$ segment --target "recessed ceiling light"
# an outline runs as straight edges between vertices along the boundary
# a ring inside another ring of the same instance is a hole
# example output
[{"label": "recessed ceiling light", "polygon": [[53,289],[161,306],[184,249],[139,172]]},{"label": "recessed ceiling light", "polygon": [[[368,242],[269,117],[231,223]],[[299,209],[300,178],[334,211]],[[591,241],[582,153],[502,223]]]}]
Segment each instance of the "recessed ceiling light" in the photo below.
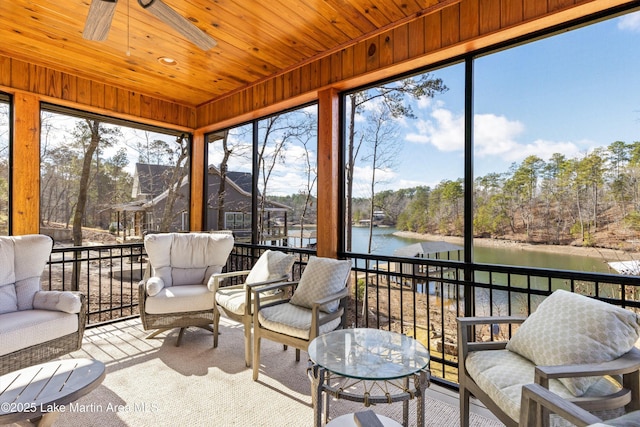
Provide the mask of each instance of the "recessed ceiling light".
[{"label": "recessed ceiling light", "polygon": [[158,60],[161,64],[170,66],[174,66],[177,65],[177,61],[175,59],[167,57],[162,57],[158,58]]}]

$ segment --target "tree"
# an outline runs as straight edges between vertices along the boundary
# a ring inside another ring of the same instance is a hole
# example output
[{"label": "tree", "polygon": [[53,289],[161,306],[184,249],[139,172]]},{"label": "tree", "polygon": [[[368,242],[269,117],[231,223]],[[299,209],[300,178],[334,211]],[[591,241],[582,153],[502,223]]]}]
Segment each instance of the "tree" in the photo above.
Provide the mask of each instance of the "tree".
[{"label": "tree", "polygon": [[188,166],[189,152],[188,147],[189,137],[185,134],[176,137],[177,149],[172,151],[171,157],[177,157],[171,161],[173,167],[168,172],[165,182],[168,193],[164,207],[160,223],[160,231],[168,232],[175,217],[181,213],[174,211],[176,201],[180,196],[180,189],[183,182],[188,176]]},{"label": "tree", "polygon": [[372,252],[372,241],[374,221],[375,203],[375,192],[376,184],[383,180],[377,176],[378,172],[392,168],[396,160],[401,147],[399,139],[398,129],[392,118],[391,111],[384,105],[380,105],[368,115],[368,124],[364,139],[368,146],[368,151],[363,157],[363,161],[370,161],[371,168],[370,191],[369,220],[368,254]]},{"label": "tree", "polygon": [[402,117],[409,118],[415,118],[412,109],[411,104],[407,102],[407,97],[417,99],[424,97],[432,98],[437,94],[446,92],[448,89],[440,78],[433,78],[429,73],[417,77],[405,79],[359,92],[354,92],[348,96],[347,132],[347,146],[345,172],[346,188],[345,221],[347,225],[345,230],[346,246],[347,251],[351,250],[351,225],[353,221],[353,208],[352,203],[355,165],[359,154],[362,137],[356,144],[356,118],[358,114],[366,113],[365,105],[377,99],[386,106],[391,117],[395,119]]}]

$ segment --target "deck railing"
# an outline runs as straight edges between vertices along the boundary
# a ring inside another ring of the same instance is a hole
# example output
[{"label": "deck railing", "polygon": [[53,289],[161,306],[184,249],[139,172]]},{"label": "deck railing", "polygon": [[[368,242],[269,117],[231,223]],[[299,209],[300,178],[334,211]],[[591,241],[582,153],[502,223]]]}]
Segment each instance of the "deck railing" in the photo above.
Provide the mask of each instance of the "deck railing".
[{"label": "deck railing", "polygon": [[[347,327],[371,327],[400,332],[414,337],[428,346],[432,357],[431,370],[435,382],[456,388],[457,372],[456,317],[473,312],[477,315],[527,315],[552,291],[560,288],[592,296],[610,303],[640,312],[640,282],[633,276],[484,264],[467,264],[459,260],[410,258],[344,253],[344,257],[351,258],[353,264]],[[79,290],[88,296],[89,306],[88,325],[91,326],[138,315],[138,284],[146,268],[146,257],[141,242],[115,245],[59,248],[54,249],[43,277],[43,287],[55,290]],[[227,271],[249,269],[262,252],[269,247],[256,247],[238,242],[227,263]],[[283,247],[277,249],[296,254],[297,259],[293,269],[292,280],[298,280],[309,256],[314,254],[313,250]],[[511,331],[494,326],[476,330],[479,339],[487,340],[507,338]],[[466,300],[465,295],[475,295],[470,299]]]}]

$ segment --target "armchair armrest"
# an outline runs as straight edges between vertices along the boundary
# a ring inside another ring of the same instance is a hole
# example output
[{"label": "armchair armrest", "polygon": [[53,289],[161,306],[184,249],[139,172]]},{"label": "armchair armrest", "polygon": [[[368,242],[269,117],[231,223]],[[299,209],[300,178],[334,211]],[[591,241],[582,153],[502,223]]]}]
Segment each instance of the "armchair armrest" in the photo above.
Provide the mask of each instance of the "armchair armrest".
[{"label": "armchair armrest", "polygon": [[475,342],[475,338],[471,339],[470,331],[471,327],[479,325],[502,324],[522,324],[526,319],[526,317],[520,316],[492,316],[488,317],[459,317],[456,319],[458,324],[458,350],[463,360],[469,352],[475,351],[503,349],[508,341]]},{"label": "armchair armrest", "polygon": [[538,425],[536,420],[542,413],[542,408],[548,409],[547,410],[560,416],[578,427],[583,427],[601,422],[599,418],[582,408],[559,396],[538,384],[528,384],[523,386],[522,390],[520,422],[520,426],[533,426]]},{"label": "armchair armrest", "polygon": [[[254,309],[254,314],[258,312],[263,307],[284,303],[289,301],[289,298],[280,298],[275,302],[270,299],[265,299],[262,295],[268,292],[274,293],[279,291],[283,291],[289,286],[293,291],[299,282],[295,281],[288,282],[286,281],[281,281],[279,282],[262,286],[262,282],[259,284],[252,284],[248,285],[251,297],[253,299]],[[270,301],[267,303],[264,301]]]},{"label": "armchair armrest", "polygon": [[316,301],[315,300],[312,306],[312,329],[317,335],[319,331],[319,326],[328,323],[337,318],[342,316],[344,309],[338,308],[335,312],[329,313],[321,319],[320,316],[321,307],[330,302],[340,300],[348,296],[348,289],[346,287],[339,292]]},{"label": "armchair armrest", "polygon": [[220,286],[219,287],[220,282],[226,278],[235,277],[249,274],[251,270],[240,270],[242,271],[237,271],[224,273],[220,273],[212,274],[209,279],[207,285],[209,290],[214,293],[218,290]]},{"label": "armchair armrest", "polygon": [[640,351],[635,347],[620,357],[611,361],[598,363],[546,366],[536,366],[535,371],[535,382],[547,388],[550,379],[578,377],[599,376],[609,375],[612,376],[636,373],[636,378],[640,370]]}]

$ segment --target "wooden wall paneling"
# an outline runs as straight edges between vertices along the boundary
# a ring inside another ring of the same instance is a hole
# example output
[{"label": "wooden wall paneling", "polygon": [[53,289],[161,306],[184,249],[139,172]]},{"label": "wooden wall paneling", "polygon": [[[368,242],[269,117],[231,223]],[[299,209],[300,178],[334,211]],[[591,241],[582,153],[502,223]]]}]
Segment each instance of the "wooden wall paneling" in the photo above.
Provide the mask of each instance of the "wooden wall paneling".
[{"label": "wooden wall paneling", "polygon": [[460,41],[460,4],[456,4],[448,8],[442,10],[441,34],[442,47],[447,47],[455,44]]},{"label": "wooden wall paneling", "polygon": [[394,30],[390,30],[381,34],[378,38],[379,42],[377,54],[378,60],[378,67],[386,67],[394,64]]},{"label": "wooden wall paneling", "polygon": [[284,100],[284,84],[285,86],[284,79],[284,75],[279,75],[274,78],[274,101],[276,102],[280,102]]},{"label": "wooden wall paneling", "polygon": [[[61,79],[62,81],[62,99],[73,102],[77,102],[77,78],[67,73],[62,73]],[[118,111],[117,109],[114,111]]]},{"label": "wooden wall paneling", "polygon": [[91,81],[91,105],[98,108],[104,108],[104,89],[105,85],[101,83],[95,81]]},{"label": "wooden wall paneling", "polygon": [[523,0],[523,19],[527,20],[542,16],[547,13],[548,9],[548,5],[546,1],[534,0]]},{"label": "wooden wall paneling", "polygon": [[573,0],[548,0],[548,7],[549,7],[548,11],[551,12],[557,11],[571,6],[576,2]]},{"label": "wooden wall paneling", "polygon": [[413,21],[409,22],[408,27],[408,57],[417,57],[425,53],[425,19],[426,18],[422,17]]},{"label": "wooden wall paneling", "polygon": [[8,57],[0,55],[0,85],[7,86],[11,86],[11,70],[12,60]]},{"label": "wooden wall paneling", "polygon": [[404,61],[409,58],[409,50],[410,36],[409,25],[404,25],[394,29],[392,36],[393,62],[396,63]]},{"label": "wooden wall paneling", "polygon": [[328,57],[321,58],[320,62],[319,71],[319,79],[320,87],[329,85],[332,81],[332,71],[331,56],[326,56]]},{"label": "wooden wall paneling", "polygon": [[13,165],[12,169],[11,210],[11,234],[18,235],[30,234],[39,232],[40,170],[40,101],[37,95],[22,93],[17,93],[14,97],[13,147],[12,156]]},{"label": "wooden wall paneling", "polygon": [[[104,88],[104,108],[108,110],[114,111],[118,111],[118,90],[114,87],[107,84]],[[176,121],[172,121],[172,123],[177,123]]]},{"label": "wooden wall paneling", "polygon": [[478,1],[464,1],[460,3],[460,36],[462,40],[474,38],[480,34],[479,19],[479,5]]},{"label": "wooden wall paneling", "polygon": [[438,12],[433,14],[428,15],[424,18],[425,22],[425,50],[427,53],[432,52],[438,50],[442,47],[442,12]]},{"label": "wooden wall paneling", "polygon": [[[292,83],[291,92],[291,96],[294,97],[300,94],[302,90],[302,82],[305,77],[308,81],[309,75],[308,76],[309,69],[303,70],[304,67],[300,67],[292,70],[291,73]],[[303,77],[303,71],[307,74]]]},{"label": "wooden wall paneling", "polygon": [[291,97],[292,95],[291,86],[292,88],[292,72],[287,72],[282,76],[283,88],[282,93],[283,91],[283,99],[287,99]]},{"label": "wooden wall paneling", "polygon": [[341,50],[340,52],[341,58],[340,62],[341,64],[341,79],[346,79],[350,78],[354,76],[354,57],[355,47],[352,46]]},{"label": "wooden wall paneling", "polygon": [[510,26],[523,21],[523,8],[524,10],[523,0],[502,0],[501,5],[501,21],[503,26]]},{"label": "wooden wall paneling", "polygon": [[378,69],[380,64],[379,57],[381,48],[380,45],[380,36],[376,36],[367,40],[368,44],[366,54],[366,71],[374,71]]},{"label": "wooden wall paneling", "polygon": [[90,105],[91,99],[91,81],[83,78],[78,78],[77,83],[77,102],[86,105]]},{"label": "wooden wall paneling", "polygon": [[342,50],[332,54],[330,58],[330,66],[331,70],[330,81],[332,83],[336,83],[342,81],[342,61],[343,59]]},{"label": "wooden wall paneling", "polygon": [[116,111],[125,114],[129,114],[129,91],[119,88],[117,90],[117,104]]},{"label": "wooden wall paneling", "polygon": [[128,100],[129,104],[129,114],[135,115],[136,116],[140,116],[141,114],[141,96],[137,93],[133,92],[129,92]]},{"label": "wooden wall paneling", "polygon": [[46,69],[42,67],[33,64],[29,64],[28,69],[29,76],[28,77],[29,87],[29,91],[33,93],[43,95],[47,93],[46,90],[47,82]]},{"label": "wooden wall paneling", "polygon": [[480,9],[479,12],[479,18],[480,34],[485,34],[497,31],[501,28],[501,13],[500,0],[479,0]]},{"label": "wooden wall paneling", "polygon": [[353,48],[353,70],[354,76],[365,74],[367,69],[367,54],[370,42],[367,40],[357,43]]},{"label": "wooden wall paneling", "polygon": [[296,93],[296,95],[306,92],[313,86],[311,82],[314,77],[312,68],[310,64],[306,64],[300,67],[300,72],[299,89]]},{"label": "wooden wall paneling", "polygon": [[55,70],[49,69],[45,69],[46,82],[46,86],[42,88],[45,89],[45,94],[58,99],[62,99],[62,73]]},{"label": "wooden wall paneling", "polygon": [[29,64],[25,62],[19,60],[13,59],[11,67],[11,82],[10,86],[14,88],[29,91]]}]

